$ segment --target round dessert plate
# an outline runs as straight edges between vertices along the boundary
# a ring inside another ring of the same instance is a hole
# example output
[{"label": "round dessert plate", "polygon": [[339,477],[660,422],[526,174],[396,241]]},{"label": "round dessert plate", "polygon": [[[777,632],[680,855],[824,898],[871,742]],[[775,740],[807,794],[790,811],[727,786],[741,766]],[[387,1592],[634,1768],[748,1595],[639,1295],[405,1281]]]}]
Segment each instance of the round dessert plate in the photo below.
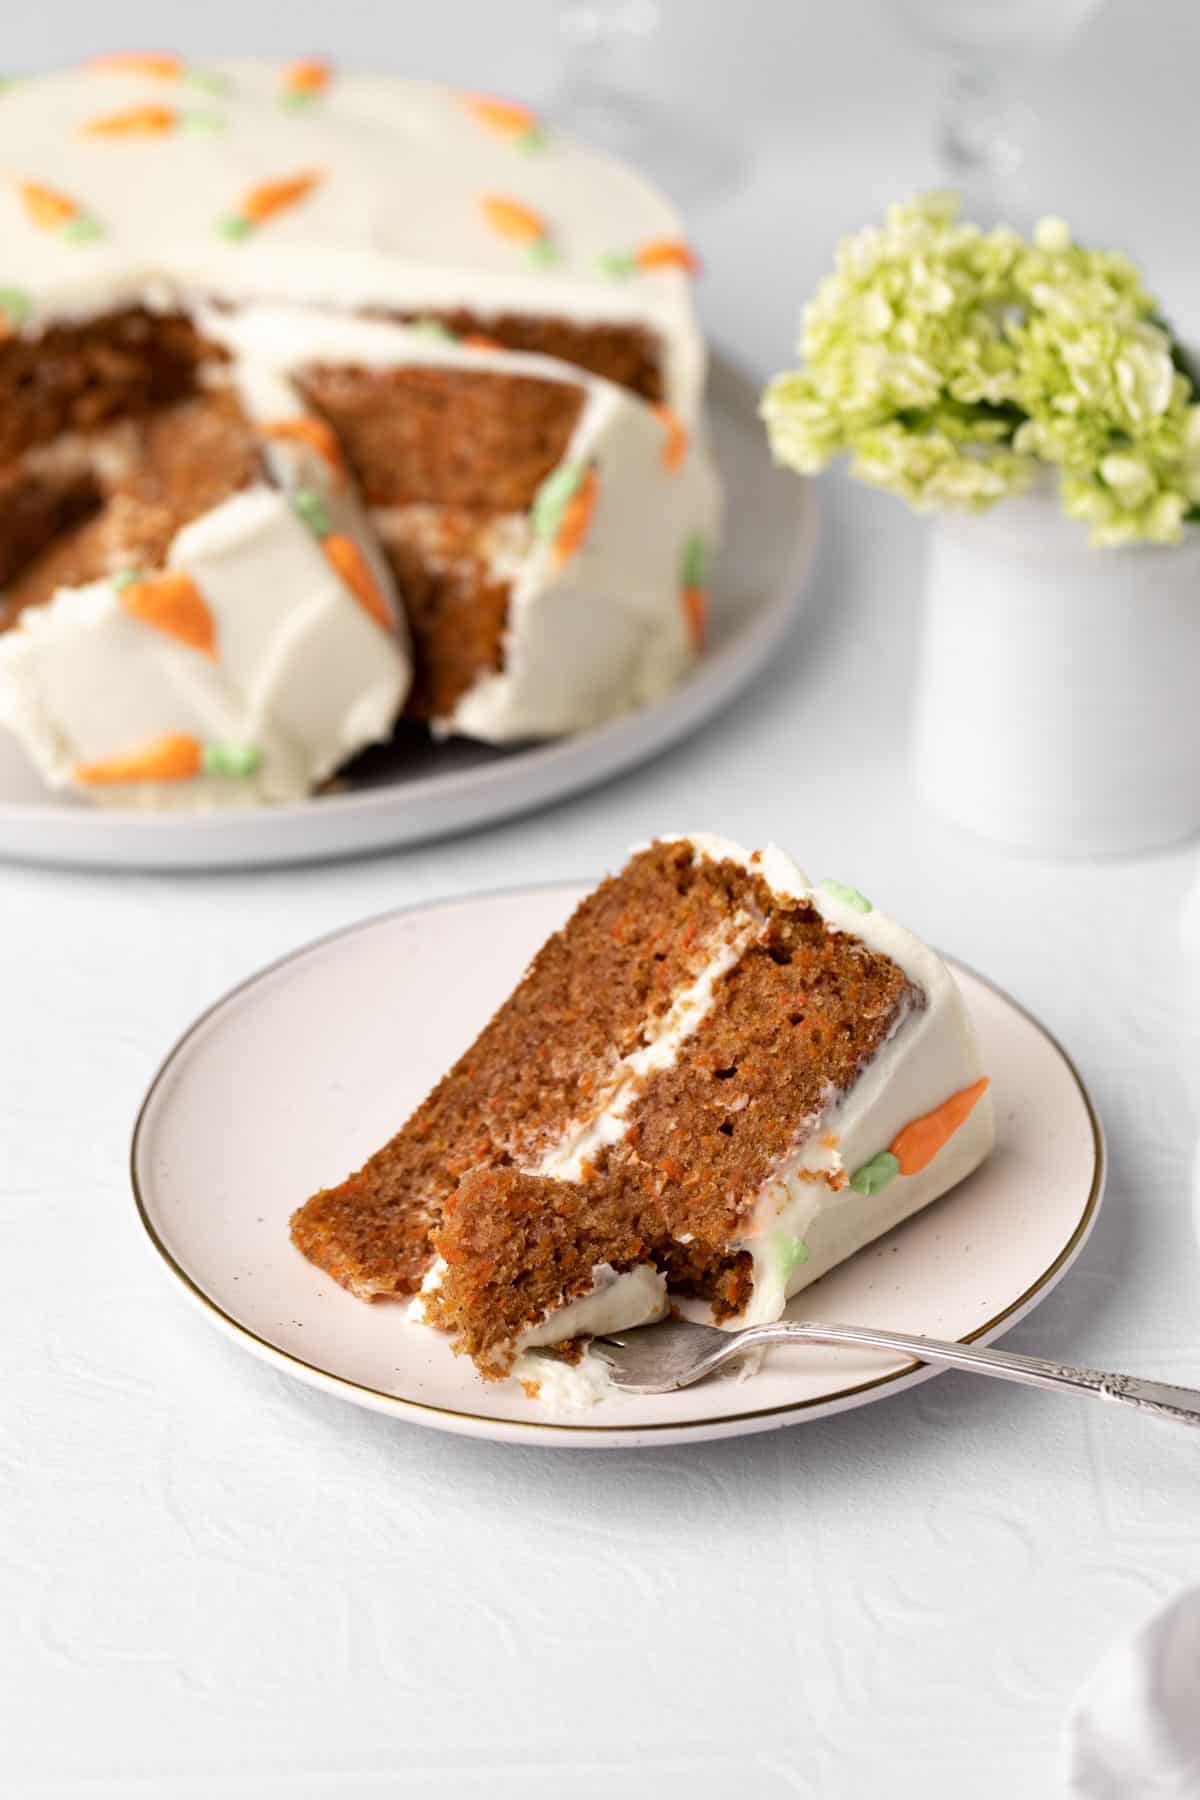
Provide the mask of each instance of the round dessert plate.
[{"label": "round dessert plate", "polygon": [[[304,1259],[288,1240],[288,1216],[314,1189],[338,1182],[390,1136],[506,997],[532,954],[587,890],[573,884],[489,895],[391,913],[319,941],[249,979],[198,1020],[169,1055],[145,1098],[132,1141],[132,1182],[142,1222],[167,1268],[210,1320],[253,1354],[319,1388],[406,1421],[462,1434],[524,1443],[600,1447],[711,1439],[794,1424],[886,1397],[934,1373],[880,1353],[816,1346],[772,1351],[754,1375],[724,1374],[676,1394],[642,1398],[614,1393],[576,1412],[554,1413],[511,1380],[485,1383],[443,1336],[407,1320],[404,1303],[357,1301]],[[791,1303],[791,1314],[987,1343],[1025,1315],[1061,1278],[1085,1242],[1100,1205],[1105,1157],[1099,1123],[1078,1075],[1051,1037],[1015,1003],[974,973],[957,971],[993,1083],[999,1136],[994,1155],[960,1187],[823,1278]]]},{"label": "round dessert plate", "polygon": [[646,760],[698,727],[741,691],[762,669],[795,619],[818,537],[814,486],[773,465],[757,415],[758,385],[723,358],[715,359],[710,382],[708,420],[726,498],[723,542],[711,583],[709,648],[686,680],[658,702],[576,737],[503,749],[460,741],[436,744],[417,729],[361,759],[334,791],[286,806],[200,813],[105,809],[47,790],[11,734],[0,729],[0,856],[98,866],[157,868],[215,868],[317,860],[438,838],[546,804]]}]

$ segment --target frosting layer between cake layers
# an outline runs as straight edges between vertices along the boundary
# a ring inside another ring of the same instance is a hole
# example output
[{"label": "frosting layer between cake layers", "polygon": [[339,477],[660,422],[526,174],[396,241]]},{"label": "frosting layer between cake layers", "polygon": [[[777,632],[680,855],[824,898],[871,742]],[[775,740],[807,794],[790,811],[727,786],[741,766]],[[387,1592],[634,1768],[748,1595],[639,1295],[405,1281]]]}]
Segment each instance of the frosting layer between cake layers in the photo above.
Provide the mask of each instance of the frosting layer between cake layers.
[{"label": "frosting layer between cake layers", "polygon": [[[781,900],[800,899],[815,908],[832,930],[849,935],[899,966],[924,1003],[903,1009],[889,1036],[845,1093],[830,1090],[818,1116],[798,1122],[796,1141],[765,1177],[742,1226],[727,1248],[751,1257],[753,1277],[749,1303],[730,1323],[733,1329],[779,1317],[789,1297],[954,1186],[986,1157],[994,1140],[994,1117],[975,1039],[953,976],[939,957],[910,932],[837,883],[815,888],[792,860],[775,847],[753,857],[729,840],[700,834],[684,839],[698,858],[735,863],[761,877]],[[644,1076],[672,1064],[682,1043],[699,1028],[714,1000],[717,985],[757,934],[760,922],[745,914],[735,919],[701,975],[677,999],[648,1044],[626,1058],[600,1109],[577,1125],[541,1157],[534,1173],[579,1180],[598,1149],[623,1137]],[[550,1313],[519,1340],[520,1349],[564,1341],[583,1332],[627,1330],[647,1320],[647,1285],[618,1286],[605,1278],[594,1292],[604,1323],[585,1325],[590,1294]]]}]

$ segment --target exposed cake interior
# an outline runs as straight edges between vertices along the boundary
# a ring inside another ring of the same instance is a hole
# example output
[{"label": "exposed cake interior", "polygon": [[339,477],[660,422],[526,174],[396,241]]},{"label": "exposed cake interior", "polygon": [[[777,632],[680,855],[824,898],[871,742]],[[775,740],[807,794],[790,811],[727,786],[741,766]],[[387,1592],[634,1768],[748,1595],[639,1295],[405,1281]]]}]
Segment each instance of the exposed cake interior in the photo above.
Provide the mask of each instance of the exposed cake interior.
[{"label": "exposed cake interior", "polygon": [[528,516],[540,486],[563,460],[583,410],[586,391],[573,383],[483,369],[475,371],[421,365],[386,368],[309,366],[299,380],[306,399],[335,429],[376,522],[406,604],[413,646],[414,682],[405,711],[412,718],[446,717],[482,675],[501,667],[513,576],[530,544]]},{"label": "exposed cake interior", "polygon": [[262,470],[254,430],[229,388],[218,388],[193,395],[161,410],[125,420],[89,437],[73,433],[46,451],[29,453],[10,478],[14,505],[27,524],[16,539],[9,537],[0,626],[11,624],[23,609],[49,600],[57,588],[77,586],[127,568],[152,569],[162,565],[171,542],[180,529],[256,479]]},{"label": "exposed cake interior", "polygon": [[[242,483],[228,468],[242,451],[230,442],[232,401],[211,397],[223,355],[181,316],[131,309],[80,325],[54,327],[37,342],[12,336],[0,342],[0,497],[11,524],[0,547],[0,629],[62,586],[79,585],[131,562],[159,562],[174,531]],[[531,543],[529,514],[539,487],[563,460],[585,405],[585,389],[574,383],[487,369],[468,370],[418,364],[394,369],[314,364],[297,379],[307,403],[333,427],[369,506],[405,602],[412,640],[414,675],[406,712],[417,720],[447,717],[481,677],[502,667],[513,580]],[[464,333],[491,324],[496,343],[557,354],[649,395],[658,392],[644,330],[509,317],[491,321],[457,312],[445,315],[445,326]]]},{"label": "exposed cake interior", "polygon": [[[428,1317],[452,1326],[489,1375],[504,1372],[524,1330],[584,1293],[597,1265],[619,1273],[651,1263],[675,1290],[707,1299],[719,1319],[739,1312],[750,1297],[754,1261],[743,1243],[765,1185],[925,997],[895,961],[828,923],[809,895],[778,893],[753,864],[699,854],[684,840],[652,845],[586,900],[571,922],[545,946],[508,1003],[396,1138],[343,1186],[318,1195],[296,1214],[292,1235],[305,1253],[362,1296],[412,1291],[436,1254],[445,1264],[426,1299]],[[528,1179],[453,1190],[475,1168],[511,1169]]]}]

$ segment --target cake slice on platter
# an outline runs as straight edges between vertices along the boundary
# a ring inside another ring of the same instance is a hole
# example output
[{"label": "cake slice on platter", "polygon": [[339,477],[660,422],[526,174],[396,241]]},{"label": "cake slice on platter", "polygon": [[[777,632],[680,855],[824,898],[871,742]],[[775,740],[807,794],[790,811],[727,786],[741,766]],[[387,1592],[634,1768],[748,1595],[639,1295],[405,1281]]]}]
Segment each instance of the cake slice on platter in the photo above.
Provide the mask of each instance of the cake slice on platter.
[{"label": "cake slice on platter", "polygon": [[519,1353],[632,1326],[661,1315],[677,1294],[706,1304],[716,1322],[746,1324],[779,1316],[788,1297],[965,1178],[991,1150],[994,1126],[987,1080],[953,975],[934,953],[853,890],[831,882],[815,888],[777,848],[751,855],[724,839],[696,835],[658,841],[634,853],[624,871],[602,883],[540,951],[507,1002],[389,1144],[338,1187],[317,1193],[292,1218],[292,1239],[305,1255],[363,1299],[420,1293],[413,1309],[427,1324],[448,1330],[485,1377],[505,1376]]}]

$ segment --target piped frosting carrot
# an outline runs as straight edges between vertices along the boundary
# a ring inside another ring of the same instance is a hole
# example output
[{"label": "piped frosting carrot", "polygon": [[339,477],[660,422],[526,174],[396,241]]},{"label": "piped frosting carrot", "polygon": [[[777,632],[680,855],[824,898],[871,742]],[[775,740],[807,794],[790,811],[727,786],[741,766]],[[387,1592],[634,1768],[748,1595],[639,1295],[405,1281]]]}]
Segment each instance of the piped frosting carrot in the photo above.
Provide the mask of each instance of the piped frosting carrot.
[{"label": "piped frosting carrot", "polygon": [[120,138],[169,135],[179,124],[179,115],[175,108],[158,105],[146,105],[111,114],[96,116],[86,122],[81,129],[84,135],[105,138]]},{"label": "piped frosting carrot", "polygon": [[689,434],[686,427],[675,412],[665,404],[656,404],[653,409],[663,427],[665,435],[662,457],[663,467],[669,472],[677,472],[685,460],[689,444]]},{"label": "piped frosting carrot", "polygon": [[566,503],[554,542],[554,557],[559,567],[577,553],[585,541],[593,519],[599,492],[599,482],[594,468],[588,468],[578,486]]},{"label": "piped frosting carrot", "polygon": [[345,464],[338,438],[326,421],[310,416],[303,416],[261,424],[259,428],[264,436],[280,441],[298,443],[316,452],[339,477],[345,476]]},{"label": "piped frosting carrot", "polygon": [[527,105],[488,95],[474,94],[465,97],[464,106],[474,119],[486,129],[527,149],[540,148],[544,142],[544,132],[537,115]]},{"label": "piped frosting carrot", "polygon": [[284,71],[281,84],[281,97],[285,105],[292,107],[302,107],[310,104],[327,91],[332,79],[332,65],[324,58],[305,58],[291,63]]},{"label": "piped frosting carrot", "polygon": [[370,617],[384,630],[392,631],[392,619],[387,603],[372,575],[365,557],[357,544],[349,536],[333,533],[321,538],[321,548],[328,561]]},{"label": "piped frosting carrot", "polygon": [[900,1173],[905,1176],[915,1175],[925,1168],[965,1121],[989,1085],[988,1077],[983,1077],[970,1086],[954,1094],[933,1111],[910,1122],[895,1137],[889,1147],[891,1153],[898,1161]]},{"label": "piped frosting carrot", "polygon": [[304,200],[323,180],[323,171],[306,171],[299,174],[260,184],[244,195],[236,212],[219,221],[223,234],[235,238],[242,237]]},{"label": "piped frosting carrot", "polygon": [[547,222],[541,214],[524,203],[505,195],[490,194],[483,197],[480,204],[485,218],[492,229],[499,235],[525,247],[532,260],[543,263],[555,260],[556,252]]},{"label": "piped frosting carrot", "polygon": [[693,650],[698,654],[703,650],[707,637],[708,615],[707,571],[709,556],[708,544],[701,533],[691,533],[685,543],[681,563],[681,600],[684,616]]},{"label": "piped frosting carrot", "polygon": [[633,253],[637,267],[645,271],[649,271],[667,268],[676,268],[692,274],[699,273],[699,260],[688,244],[681,240],[664,240],[652,241],[642,245]]},{"label": "piped frosting carrot", "polygon": [[184,734],[167,734],[119,755],[78,765],[74,772],[76,780],[85,785],[110,785],[146,782],[170,782],[190,780],[200,774],[203,763],[203,745],[195,737]]},{"label": "piped frosting carrot", "polygon": [[35,181],[23,180],[17,183],[18,194],[28,217],[40,229],[57,233],[68,242],[85,243],[102,235],[100,224],[72,197]]},{"label": "piped frosting carrot", "polygon": [[88,66],[94,71],[100,73],[128,74],[168,80],[179,79],[184,73],[185,65],[182,58],[172,53],[125,51],[102,54],[91,59]]},{"label": "piped frosting carrot", "polygon": [[122,585],[119,592],[119,604],[126,613],[207,656],[216,658],[217,632],[214,618],[202,594],[193,579],[182,572],[171,571],[149,579],[135,579]]}]

